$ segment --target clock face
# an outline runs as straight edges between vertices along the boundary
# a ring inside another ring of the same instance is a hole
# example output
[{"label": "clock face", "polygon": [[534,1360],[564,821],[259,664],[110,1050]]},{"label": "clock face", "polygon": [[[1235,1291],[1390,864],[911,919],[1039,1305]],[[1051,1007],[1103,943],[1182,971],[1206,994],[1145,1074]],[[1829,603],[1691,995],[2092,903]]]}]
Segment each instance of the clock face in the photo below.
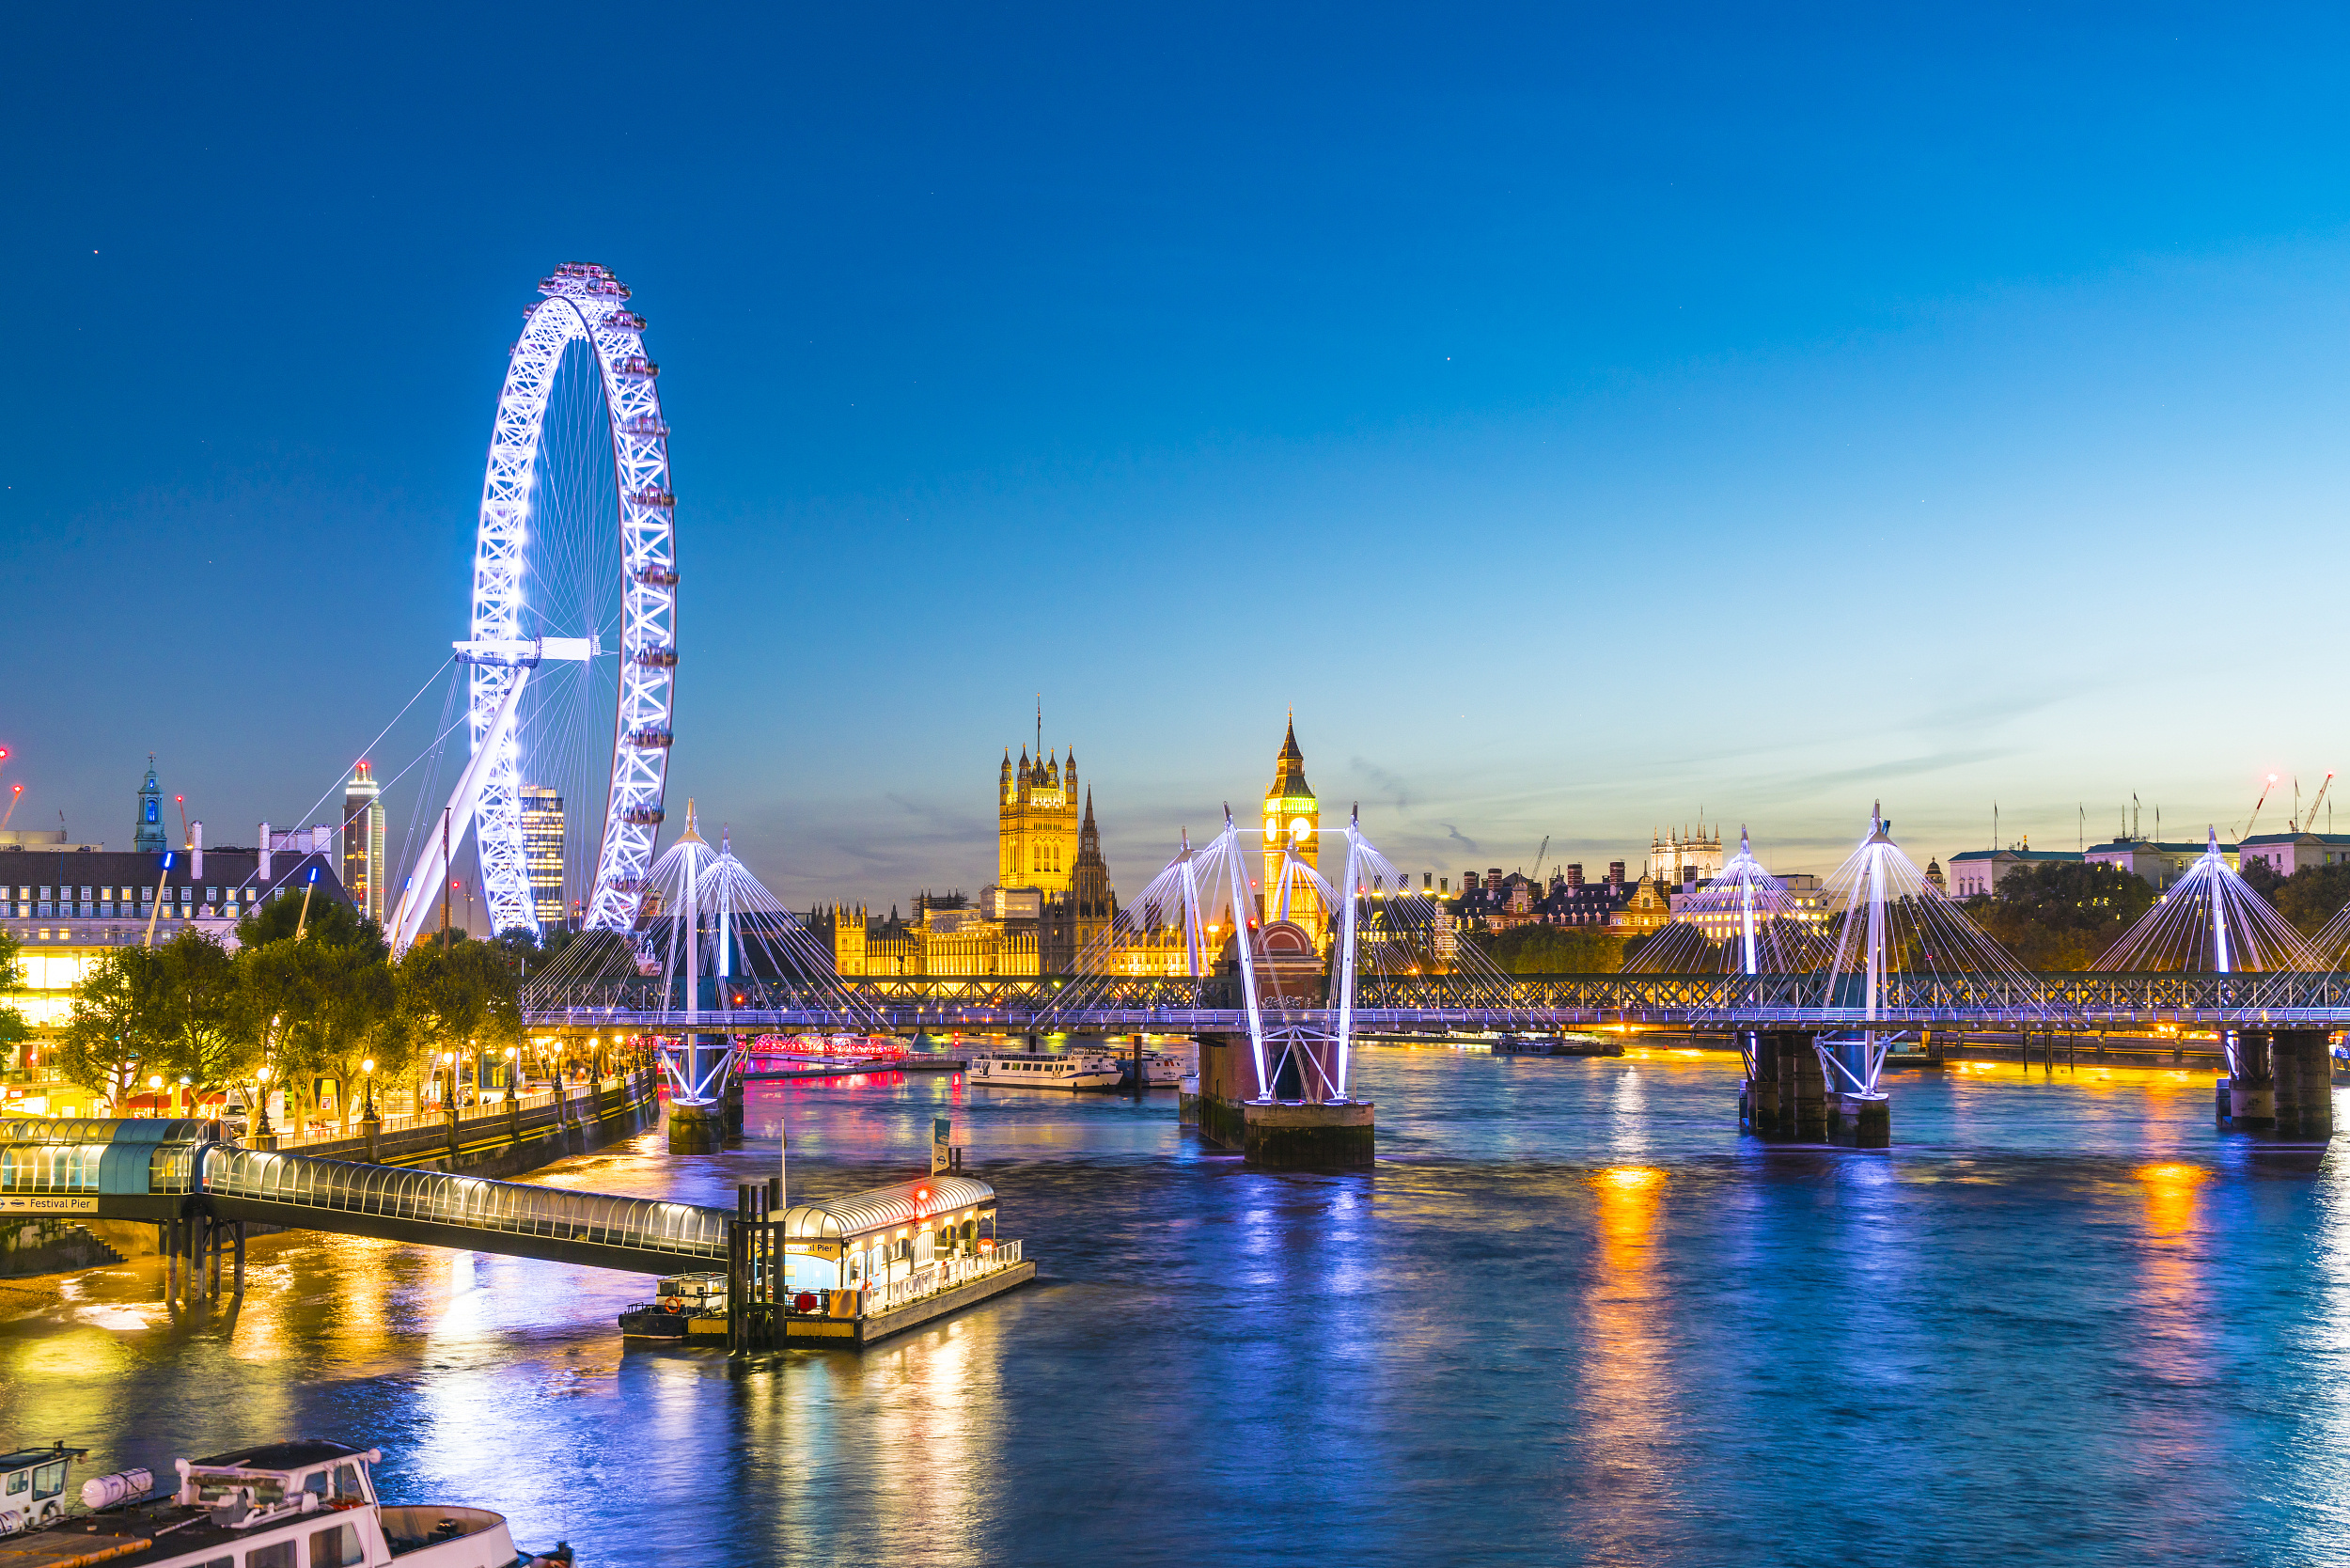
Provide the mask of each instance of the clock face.
[{"label": "clock face", "polygon": [[1292,822],[1291,830],[1292,837],[1301,842],[1310,838],[1312,833],[1312,825],[1308,820],[1300,816]]}]

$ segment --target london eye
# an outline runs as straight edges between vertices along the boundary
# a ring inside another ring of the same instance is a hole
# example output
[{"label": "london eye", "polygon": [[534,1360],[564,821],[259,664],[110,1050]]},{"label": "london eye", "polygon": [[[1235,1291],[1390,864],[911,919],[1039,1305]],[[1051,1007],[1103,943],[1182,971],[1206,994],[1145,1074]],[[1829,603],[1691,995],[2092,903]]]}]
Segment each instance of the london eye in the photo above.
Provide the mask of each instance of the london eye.
[{"label": "london eye", "polygon": [[631,291],[603,266],[569,263],[544,280],[509,356],[494,425],[478,516],[466,638],[453,645],[465,672],[469,758],[440,821],[428,823],[393,920],[393,943],[404,949],[422,927],[470,828],[492,930],[542,933],[552,923],[625,933],[636,922],[660,826],[673,718],[678,582],[667,441],[653,364],[644,351],[645,320],[627,307]]}]

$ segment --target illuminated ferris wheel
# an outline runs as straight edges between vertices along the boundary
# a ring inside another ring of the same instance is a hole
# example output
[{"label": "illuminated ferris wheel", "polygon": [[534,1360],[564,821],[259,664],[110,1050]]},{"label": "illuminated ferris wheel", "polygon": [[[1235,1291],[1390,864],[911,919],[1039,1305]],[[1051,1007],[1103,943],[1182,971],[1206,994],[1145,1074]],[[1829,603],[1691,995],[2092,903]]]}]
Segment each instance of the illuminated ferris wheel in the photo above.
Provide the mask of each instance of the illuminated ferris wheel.
[{"label": "illuminated ferris wheel", "polygon": [[626,931],[635,923],[660,825],[672,729],[678,584],[666,422],[629,290],[603,266],[570,263],[543,281],[509,357],[489,452],[477,536],[468,638],[453,646],[468,666],[469,760],[441,822],[431,824],[393,920],[396,947],[412,943],[448,878],[450,859],[471,827],[493,930],[540,929],[555,917],[591,929]]}]

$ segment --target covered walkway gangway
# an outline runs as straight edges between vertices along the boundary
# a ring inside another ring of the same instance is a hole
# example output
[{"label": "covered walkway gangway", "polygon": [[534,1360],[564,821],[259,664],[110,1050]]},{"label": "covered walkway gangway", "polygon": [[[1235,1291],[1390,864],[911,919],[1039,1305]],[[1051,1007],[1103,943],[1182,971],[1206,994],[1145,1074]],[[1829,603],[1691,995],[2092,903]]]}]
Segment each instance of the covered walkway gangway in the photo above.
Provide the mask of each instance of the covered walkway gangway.
[{"label": "covered walkway gangway", "polygon": [[166,1226],[193,1219],[213,1226],[248,1222],[322,1230],[407,1243],[499,1253],[658,1275],[708,1267],[728,1258],[730,1210],[238,1148],[218,1138],[215,1123],[185,1120],[81,1120],[0,1119],[0,1214],[82,1216],[146,1221]]}]

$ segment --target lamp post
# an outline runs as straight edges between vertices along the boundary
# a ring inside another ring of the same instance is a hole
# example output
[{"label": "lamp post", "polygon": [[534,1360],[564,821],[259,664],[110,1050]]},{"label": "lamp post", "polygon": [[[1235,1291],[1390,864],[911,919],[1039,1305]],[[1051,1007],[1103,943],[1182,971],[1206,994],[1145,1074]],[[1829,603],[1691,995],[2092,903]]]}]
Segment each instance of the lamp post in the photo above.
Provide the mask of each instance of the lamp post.
[{"label": "lamp post", "polygon": [[183,1102],[186,1113],[192,1116],[196,1108],[193,1094],[193,1078],[189,1075],[183,1074],[179,1077],[177,1097],[179,1102]]},{"label": "lamp post", "polygon": [[442,1052],[441,1061],[447,1074],[447,1082],[443,1100],[445,1111],[453,1113],[456,1107],[456,1077],[454,1066],[456,1057],[454,1051]]},{"label": "lamp post", "polygon": [[267,1085],[272,1075],[272,1069],[264,1063],[256,1069],[256,1111],[258,1121],[254,1135],[255,1148],[266,1150],[275,1149],[275,1137],[269,1119]]},{"label": "lamp post", "polygon": [[374,1059],[370,1058],[362,1061],[364,1106],[361,1125],[366,1142],[367,1156],[369,1164],[378,1163],[380,1156],[380,1139],[382,1121],[372,1098],[372,1080],[376,1066]]},{"label": "lamp post", "polygon": [[161,1093],[164,1084],[164,1078],[159,1074],[151,1074],[148,1080],[150,1090],[156,1097],[157,1103],[150,1115],[159,1118],[161,1117]]}]

